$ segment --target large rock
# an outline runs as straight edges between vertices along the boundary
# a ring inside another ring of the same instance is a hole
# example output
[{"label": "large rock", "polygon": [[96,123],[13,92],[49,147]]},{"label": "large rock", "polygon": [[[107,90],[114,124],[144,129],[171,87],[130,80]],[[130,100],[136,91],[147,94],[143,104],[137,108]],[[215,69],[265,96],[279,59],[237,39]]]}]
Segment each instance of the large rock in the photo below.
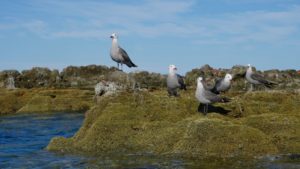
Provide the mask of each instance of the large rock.
[{"label": "large rock", "polygon": [[18,112],[20,113],[31,112],[51,112],[72,111],[86,111],[92,106],[93,102],[93,92],[88,90],[68,89],[20,89],[12,90],[0,89],[0,115],[5,114],[10,114]]},{"label": "large rock", "polygon": [[266,114],[256,115],[250,116],[245,119],[244,120],[244,124],[258,129],[271,137],[272,143],[275,144],[281,153],[291,153],[296,154],[300,152],[300,122],[299,111],[297,115],[281,114]]},{"label": "large rock", "polygon": [[22,90],[18,89],[16,90],[12,90],[0,89],[0,115],[7,114],[15,113],[21,108],[33,97],[33,93],[30,91]]},{"label": "large rock", "polygon": [[230,103],[223,105],[228,109],[233,110],[229,114],[230,116],[239,117],[248,117],[246,116],[265,114],[272,113],[288,115],[295,115],[299,114],[300,106],[299,101],[300,103],[300,93],[289,92],[285,91],[255,91],[257,92],[243,93],[238,93],[237,92],[235,96],[231,96],[232,99]]},{"label": "large rock", "polygon": [[32,98],[21,108],[17,111],[18,113],[31,112],[53,112],[70,111],[74,111],[78,112],[87,110],[91,107],[93,99],[93,93],[94,92],[85,90],[69,89],[66,89],[62,90],[46,90],[36,91],[36,92]]},{"label": "large rock", "polygon": [[[133,93],[122,93],[117,96],[109,97],[87,112],[85,121],[79,131],[71,138],[64,138],[60,137],[52,139],[47,149],[52,151],[69,152],[76,152],[100,155],[119,152],[130,153],[146,153],[150,152],[156,154],[180,154],[186,157],[202,158],[213,157],[218,157],[222,158],[231,157],[250,157],[281,153],[292,153],[299,152],[298,137],[300,129],[299,122],[299,115],[294,114],[299,111],[298,106],[291,106],[287,111],[282,113],[287,115],[287,118],[282,118],[286,115],[278,116],[280,109],[274,113],[271,106],[267,107],[260,113],[260,104],[256,104],[257,100],[280,104],[280,99],[275,97],[273,93],[265,92],[265,95],[246,95],[250,104],[245,106],[242,113],[249,113],[238,117],[234,116],[240,109],[234,109],[235,102],[228,106],[232,112],[226,116],[214,113],[209,113],[206,117],[196,111],[198,104],[193,96],[194,92],[183,92],[180,98],[168,98],[166,92],[135,92]],[[298,100],[293,100],[298,94],[286,93],[282,93],[281,96],[286,99],[290,97],[290,105],[296,104]],[[254,111],[247,108],[247,106],[251,106],[256,107]],[[280,129],[276,133],[277,127],[277,123]],[[289,124],[284,127],[284,124]]]},{"label": "large rock", "polygon": [[141,71],[139,72],[135,72],[129,73],[129,77],[132,85],[138,87],[138,88],[153,89],[160,89],[164,87],[166,87],[166,76],[162,75],[158,73],[150,73],[146,71]]},{"label": "large rock", "polygon": [[182,152],[195,157],[203,156],[208,157],[212,156],[219,157],[234,157],[257,156],[261,156],[267,154],[273,154],[278,152],[277,147],[273,144],[268,136],[261,131],[257,129],[248,126],[235,124],[230,122],[218,119],[200,118],[196,120],[187,121],[188,124],[184,135],[175,146],[175,152]]},{"label": "large rock", "polygon": [[8,87],[11,80],[13,80],[14,84],[14,87],[18,87],[19,85],[18,81],[15,80],[20,76],[20,75],[19,71],[15,70],[3,70],[5,71],[1,71],[0,74],[0,88],[6,88]]},{"label": "large rock", "polygon": [[23,70],[21,75],[17,77],[16,81],[18,82],[20,87],[24,88],[43,87],[48,87],[52,86],[53,82],[54,84],[56,80],[56,76],[54,73],[54,76],[52,72],[50,69],[46,68],[39,67],[35,67],[29,70]]}]

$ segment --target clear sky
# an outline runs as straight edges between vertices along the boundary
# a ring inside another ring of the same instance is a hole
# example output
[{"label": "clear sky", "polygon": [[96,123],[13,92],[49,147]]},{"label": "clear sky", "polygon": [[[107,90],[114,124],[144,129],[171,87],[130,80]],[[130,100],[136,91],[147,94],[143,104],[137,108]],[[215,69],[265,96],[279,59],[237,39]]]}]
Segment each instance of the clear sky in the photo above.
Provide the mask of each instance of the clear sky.
[{"label": "clear sky", "polygon": [[23,70],[38,66],[43,67],[55,68],[60,70],[69,65],[79,66],[92,64],[112,66],[117,66],[110,58],[109,51],[111,44],[110,34],[114,32],[119,33],[119,45],[125,49],[131,58],[140,67],[132,69],[125,68],[124,71],[143,70],[166,73],[169,64],[176,64],[181,74],[192,69],[207,64],[217,68],[230,68],[234,65],[245,65],[249,63],[260,69],[300,69],[300,0],[161,0],[106,0],[0,0],[0,70],[9,69]]}]

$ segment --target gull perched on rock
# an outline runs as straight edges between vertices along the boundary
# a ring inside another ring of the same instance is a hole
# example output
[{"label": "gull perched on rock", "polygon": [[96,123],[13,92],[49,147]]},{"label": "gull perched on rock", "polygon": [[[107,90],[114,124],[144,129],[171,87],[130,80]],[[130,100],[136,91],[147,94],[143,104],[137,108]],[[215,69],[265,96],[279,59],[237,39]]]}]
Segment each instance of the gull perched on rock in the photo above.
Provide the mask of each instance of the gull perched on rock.
[{"label": "gull perched on rock", "polygon": [[252,71],[252,68],[250,64],[248,64],[248,66],[245,77],[247,81],[251,83],[251,87],[250,91],[252,91],[253,87],[253,84],[257,85],[260,84],[265,86],[266,87],[270,88],[277,84],[277,83],[270,81],[264,78],[263,76]]},{"label": "gull perched on rock", "polygon": [[[219,102],[223,102],[223,103],[231,101],[227,98],[225,97],[222,97],[214,93],[209,90],[205,89],[204,85],[203,84],[203,79],[202,77],[198,77],[197,82],[197,86],[195,94],[195,96],[199,102],[205,105],[203,114],[206,115],[208,111],[208,105],[214,103]],[[200,105],[199,106],[200,108]]]},{"label": "gull perched on rock", "polygon": [[167,84],[168,92],[169,96],[178,96],[177,89],[177,88],[186,90],[186,86],[184,82],[183,77],[176,73],[177,69],[175,65],[170,65],[169,68],[169,73],[167,79]]},{"label": "gull perched on rock", "polygon": [[112,38],[112,46],[110,50],[110,55],[113,61],[117,62],[118,68],[119,70],[119,64],[121,64],[121,69],[123,64],[127,65],[129,67],[137,67],[131,60],[128,55],[127,52],[118,45],[118,41],[117,40],[118,38],[116,33],[114,33],[109,37]]},{"label": "gull perched on rock", "polygon": [[220,94],[220,92],[224,92],[230,89],[231,85],[232,75],[228,73],[227,73],[224,78],[217,79],[214,86],[211,90],[212,92],[216,94]]}]

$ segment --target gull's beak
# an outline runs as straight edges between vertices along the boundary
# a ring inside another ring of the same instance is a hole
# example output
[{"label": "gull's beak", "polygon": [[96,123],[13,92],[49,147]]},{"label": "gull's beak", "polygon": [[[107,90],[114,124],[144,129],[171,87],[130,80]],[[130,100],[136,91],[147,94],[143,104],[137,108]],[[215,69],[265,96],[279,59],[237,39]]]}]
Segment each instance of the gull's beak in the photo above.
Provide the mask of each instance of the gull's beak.
[{"label": "gull's beak", "polygon": [[176,66],[174,69],[173,67],[173,70],[177,70]]},{"label": "gull's beak", "polygon": [[113,36],[110,36],[110,38],[113,38]]}]

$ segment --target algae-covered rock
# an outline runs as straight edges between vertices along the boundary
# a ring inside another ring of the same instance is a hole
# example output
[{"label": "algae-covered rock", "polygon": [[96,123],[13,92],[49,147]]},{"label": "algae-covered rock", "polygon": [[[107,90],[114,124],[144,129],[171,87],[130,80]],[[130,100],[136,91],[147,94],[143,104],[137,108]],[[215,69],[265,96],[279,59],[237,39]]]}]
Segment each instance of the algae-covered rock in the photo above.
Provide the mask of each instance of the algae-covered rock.
[{"label": "algae-covered rock", "polygon": [[73,89],[60,89],[62,90],[57,89],[51,90],[42,90],[36,91],[35,95],[20,109],[19,108],[18,113],[29,112],[49,112],[70,111],[85,111],[89,109],[93,103],[92,104],[93,97],[93,93],[92,91]]},{"label": "algae-covered rock", "polygon": [[48,147],[50,149],[52,149],[52,145],[54,148],[59,147],[64,147],[64,149],[59,149],[62,151],[60,151],[61,153],[68,152],[72,151],[67,148],[72,148],[71,142],[67,139],[63,137],[56,137],[52,139]]},{"label": "algae-covered rock", "polygon": [[236,117],[245,117],[251,115],[255,115],[268,113],[289,114],[299,114],[300,106],[300,93],[289,92],[283,91],[267,91],[265,92],[259,91],[256,92],[238,93],[231,97],[232,101],[224,106],[232,110],[229,114]]},{"label": "algae-covered rock", "polygon": [[22,87],[28,88],[39,87],[46,87],[51,86],[51,84],[54,80],[55,82],[55,77],[51,76],[52,75],[52,71],[48,68],[38,67],[33,67],[32,69],[28,70],[23,70],[21,75],[19,76],[18,76],[17,80],[21,88]]},{"label": "algae-covered rock", "polygon": [[275,144],[278,148],[281,154],[282,153],[296,153],[296,154],[300,152],[300,121],[299,112],[298,115],[278,114],[266,114],[256,115],[250,116],[245,119],[244,120],[244,124],[258,129],[260,130],[271,137],[273,144]]},{"label": "algae-covered rock", "polygon": [[[78,152],[98,155],[108,153],[124,152],[125,153],[151,153],[164,155],[169,154],[181,154],[187,157],[199,158],[214,157],[232,157],[243,156],[247,157],[260,156],[268,154],[276,154],[280,148],[273,140],[273,137],[263,130],[247,123],[232,116],[225,116],[211,113],[206,117],[196,111],[198,104],[192,92],[183,92],[180,98],[173,98],[167,97],[167,92],[156,92],[147,92],[121,93],[116,96],[108,97],[101,102],[86,113],[86,118],[80,130],[76,133],[74,137],[66,139],[55,139],[48,145],[47,149],[53,151],[74,152]],[[289,144],[294,144],[292,140]]]},{"label": "algae-covered rock", "polygon": [[277,153],[277,149],[268,136],[259,130],[248,126],[242,125],[238,125],[231,122],[217,119],[212,119],[203,118],[191,121],[187,121],[188,125],[187,129],[183,137],[176,145],[175,150],[179,152],[183,152],[193,156],[206,156],[204,157],[214,156],[219,157],[258,156]]},{"label": "algae-covered rock", "polygon": [[166,76],[162,75],[158,73],[150,73],[146,71],[141,71],[139,72],[130,73],[129,75],[131,82],[132,80],[133,85],[135,85],[140,88],[153,89],[159,89],[165,87],[166,87]]},{"label": "algae-covered rock", "polygon": [[30,112],[49,112],[70,111],[85,111],[89,109],[93,104],[93,91],[86,90],[72,89],[20,89],[12,90],[0,89],[0,114],[7,114],[19,112],[19,113]]},{"label": "algae-covered rock", "polygon": [[5,114],[15,113],[17,111],[21,108],[30,100],[33,95],[32,91],[31,90],[27,90],[21,89],[11,90],[1,89],[0,92],[0,115]]}]

